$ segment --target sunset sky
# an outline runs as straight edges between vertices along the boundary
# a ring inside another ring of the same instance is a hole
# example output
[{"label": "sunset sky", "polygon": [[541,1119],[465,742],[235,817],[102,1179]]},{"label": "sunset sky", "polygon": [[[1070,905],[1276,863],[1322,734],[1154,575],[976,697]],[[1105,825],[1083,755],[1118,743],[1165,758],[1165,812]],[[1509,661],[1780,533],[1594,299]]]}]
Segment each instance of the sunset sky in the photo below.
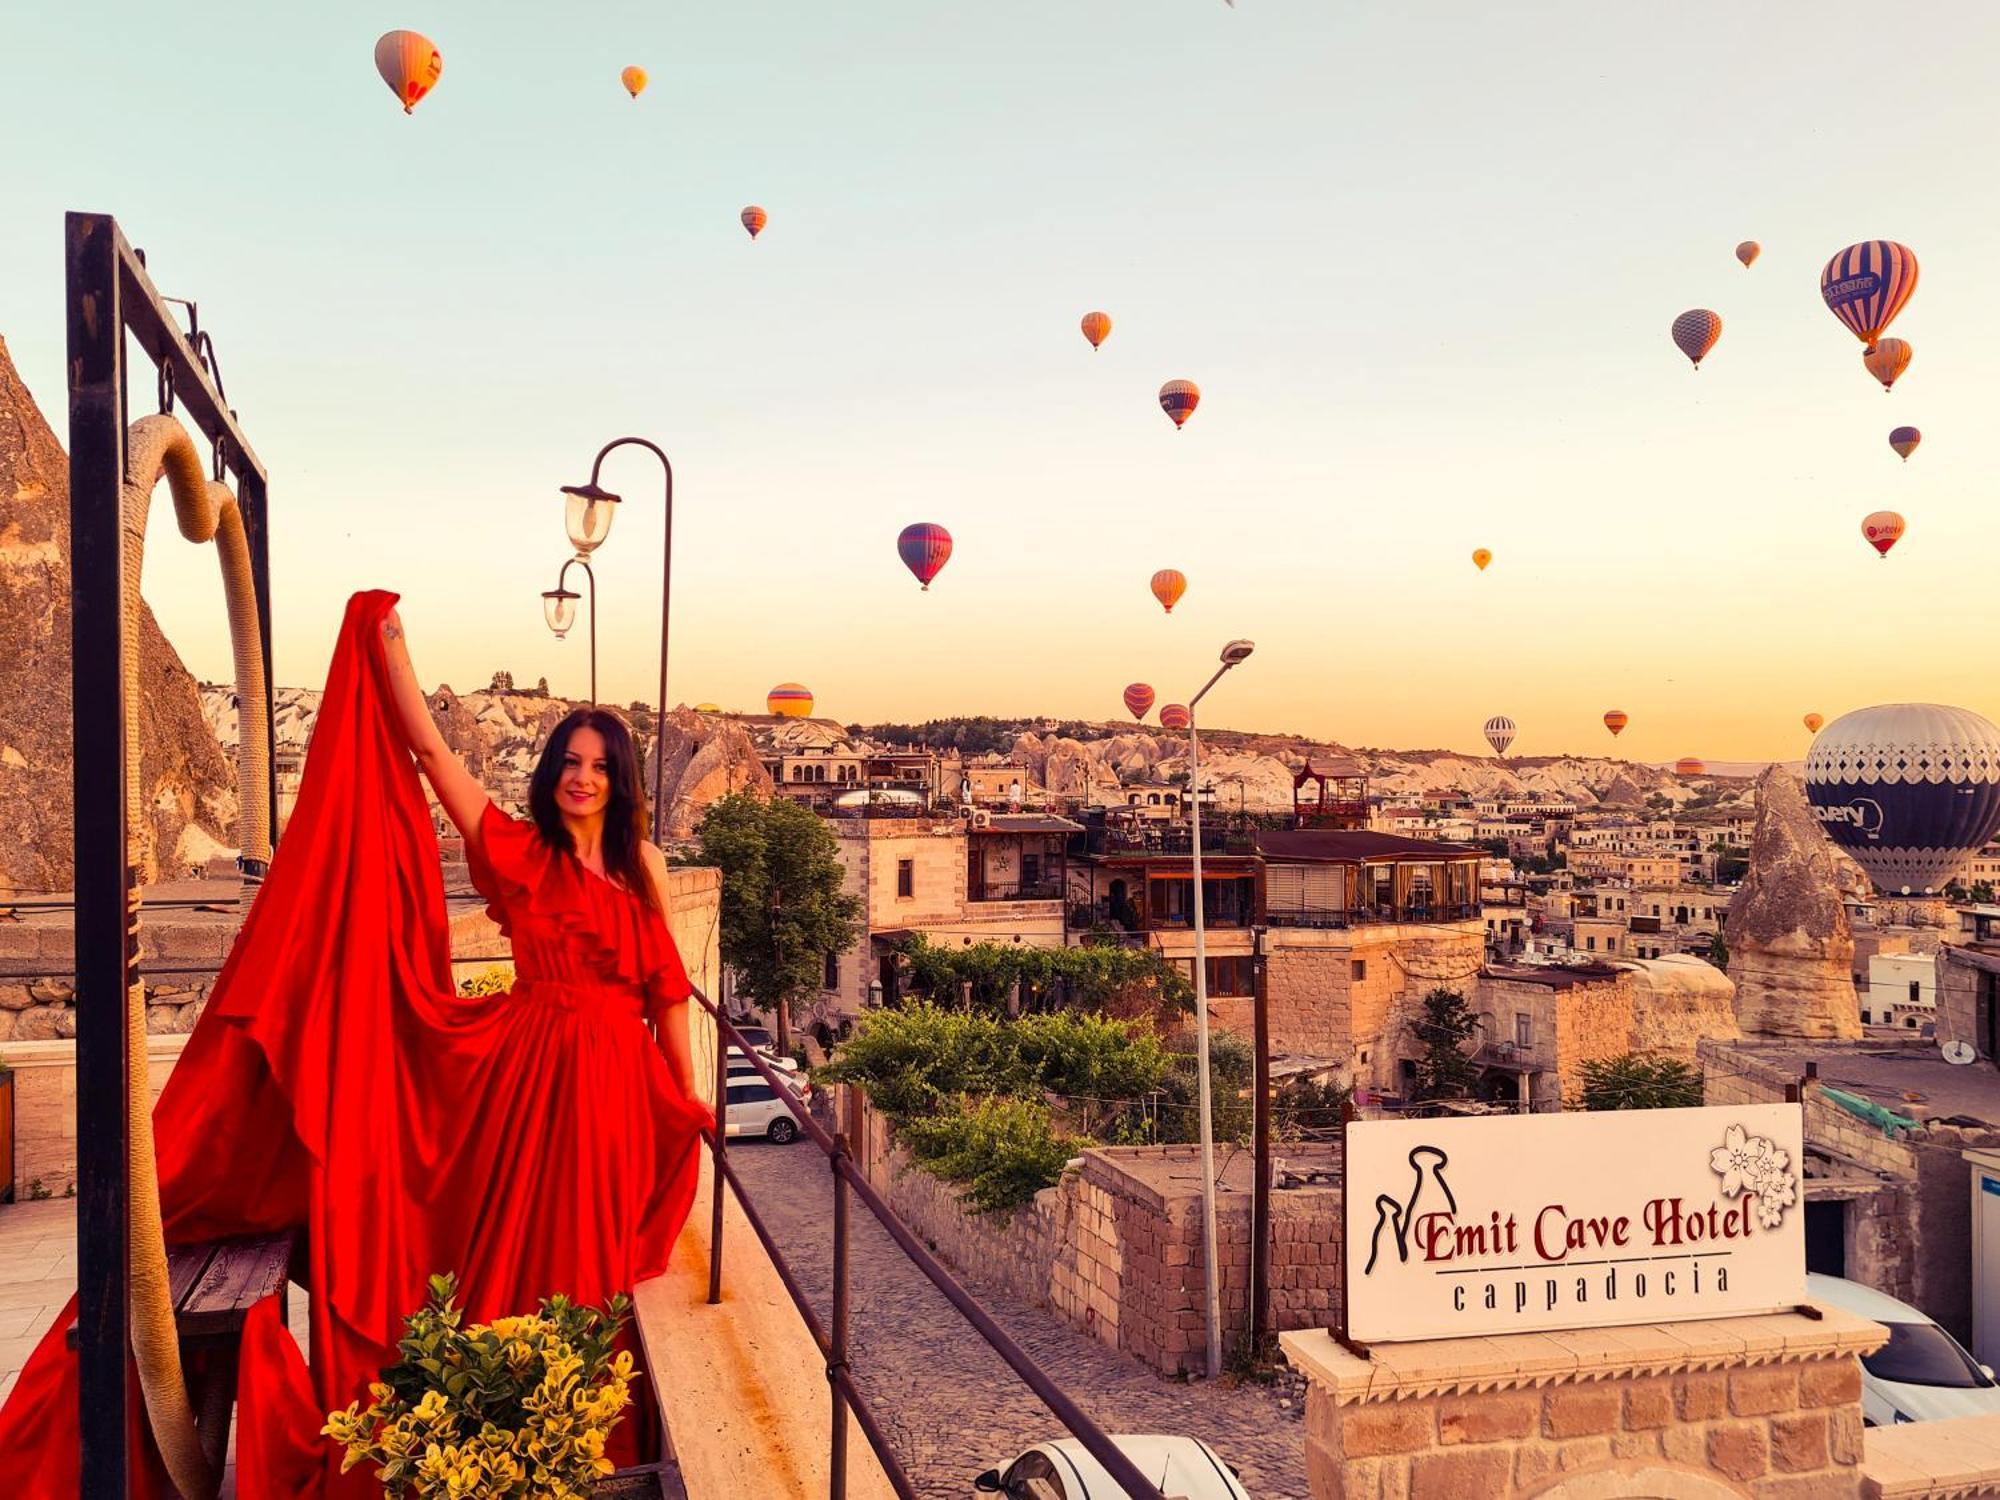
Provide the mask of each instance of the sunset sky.
[{"label": "sunset sky", "polygon": [[[272,473],[278,682],[317,686],[349,592],[397,588],[421,676],[469,689],[501,667],[575,696],[587,691],[583,632],[556,643],[539,609],[565,554],[558,492],[610,437],[645,434],[674,455],[677,481],[672,697],[758,709],[770,684],[795,678],[843,722],[981,713],[1116,717],[1128,680],[1184,698],[1230,636],[1254,637],[1258,653],[1208,700],[1206,722],[1385,746],[1478,748],[1490,713],[1520,722],[1516,753],[1610,752],[1602,711],[1631,713],[1616,751],[1643,760],[1797,758],[1803,712],[1930,698],[2000,717],[1994,569],[2000,214],[1991,186],[2000,10],[1981,4],[1388,5],[1302,0],[1073,0],[984,7],[933,0],[295,5],[113,2],[85,8],[13,5],[0,23],[0,131],[9,144],[0,240],[0,334],[62,434],[62,212],[115,212],[167,294],[197,297],[238,410]],[[599,560],[604,697],[654,694],[662,479],[650,456],[625,454],[605,477],[629,499]],[[1888,397],[1817,295],[1818,268],[1844,244],[1882,236],[1917,251],[1922,284],[1895,328],[1917,358]],[[214,560],[179,542],[158,505],[146,594],[198,675],[230,672]],[[373,73],[374,38],[398,25],[429,33],[446,58],[438,91],[407,118]],[[927,595],[896,560],[895,533],[915,519],[944,523],[958,551]],[[1696,375],[1667,338],[1674,316],[1696,306],[1722,314],[1722,342]],[[1900,509],[1911,530],[1885,563],[1860,538],[1862,515]],[[1198,381],[1203,404],[1178,435],[1154,400],[1169,377]],[[1182,567],[1191,588],[1169,619],[1145,588],[1155,567]],[[1925,445],[1906,467],[1885,443],[1897,422],[1921,426]],[[1076,322],[1097,307],[1117,326],[1094,356]],[[749,202],[771,213],[754,245],[736,221]],[[617,83],[628,62],[653,75],[636,103]],[[1765,247],[1747,273],[1731,252],[1746,237]]]}]

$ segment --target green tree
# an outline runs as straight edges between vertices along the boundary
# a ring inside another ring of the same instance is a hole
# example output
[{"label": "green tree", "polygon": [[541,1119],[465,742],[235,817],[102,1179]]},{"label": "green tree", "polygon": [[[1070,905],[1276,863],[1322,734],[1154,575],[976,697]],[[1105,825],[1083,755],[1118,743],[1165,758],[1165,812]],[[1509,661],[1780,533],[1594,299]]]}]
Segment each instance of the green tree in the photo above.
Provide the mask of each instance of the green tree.
[{"label": "green tree", "polygon": [[1441,986],[1424,996],[1422,1017],[1412,1027],[1424,1050],[1417,1062],[1416,1085],[1412,1096],[1418,1100],[1464,1097],[1472,1093],[1479,1071],[1462,1048],[1479,1031],[1480,1021],[1457,991]]},{"label": "green tree", "polygon": [[859,900],[843,891],[836,839],[817,815],[796,802],[735,794],[711,804],[697,830],[699,849],[695,862],[722,869],[720,949],[735,976],[736,990],[775,1016],[779,1050],[790,1051],[789,1016],[791,1002],[820,988],[827,954],[844,951],[853,943],[862,910]]},{"label": "green tree", "polygon": [[1583,1107],[1590,1111],[1690,1107],[1697,1107],[1703,1104],[1703,1080],[1699,1069],[1678,1060],[1626,1054],[1617,1057],[1583,1062],[1581,1069]]},{"label": "green tree", "polygon": [[1729,962],[1729,951],[1724,937],[1721,931],[1711,935],[1708,948],[1705,955],[1707,961],[1721,969],[1726,970]]}]

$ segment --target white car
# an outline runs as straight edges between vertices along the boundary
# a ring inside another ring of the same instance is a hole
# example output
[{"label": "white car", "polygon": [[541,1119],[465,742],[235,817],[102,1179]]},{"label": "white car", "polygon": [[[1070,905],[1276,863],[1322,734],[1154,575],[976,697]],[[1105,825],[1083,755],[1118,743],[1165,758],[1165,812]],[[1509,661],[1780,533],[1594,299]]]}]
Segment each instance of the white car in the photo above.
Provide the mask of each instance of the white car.
[{"label": "white car", "polygon": [[1862,1407],[1865,1424],[1878,1426],[2000,1413],[2000,1389],[1990,1368],[1981,1365],[1942,1327],[1916,1308],[1852,1281],[1820,1274],[1807,1275],[1808,1296],[1888,1327],[1890,1338],[1880,1349],[1863,1357]]},{"label": "white car", "polygon": [[[1004,1469],[989,1469],[974,1480],[975,1491],[1003,1495],[1008,1500],[1127,1500],[1127,1493],[1074,1437],[1044,1442],[1025,1451]],[[1185,1436],[1117,1435],[1110,1439],[1162,1493],[1183,1500],[1251,1500],[1247,1492],[1224,1462],[1200,1439]]]},{"label": "white car", "polygon": [[[796,1059],[758,1049],[755,1056],[773,1070],[786,1075],[797,1075],[801,1070]],[[750,1058],[740,1049],[732,1046],[728,1049],[727,1060],[728,1071],[733,1074],[739,1072],[755,1074],[756,1069]]]},{"label": "white car", "polygon": [[780,1145],[794,1141],[800,1133],[799,1118],[804,1107],[800,1098],[789,1089],[774,1090],[765,1080],[754,1074],[733,1076],[727,1080],[725,1126],[726,1137],[760,1136]]}]

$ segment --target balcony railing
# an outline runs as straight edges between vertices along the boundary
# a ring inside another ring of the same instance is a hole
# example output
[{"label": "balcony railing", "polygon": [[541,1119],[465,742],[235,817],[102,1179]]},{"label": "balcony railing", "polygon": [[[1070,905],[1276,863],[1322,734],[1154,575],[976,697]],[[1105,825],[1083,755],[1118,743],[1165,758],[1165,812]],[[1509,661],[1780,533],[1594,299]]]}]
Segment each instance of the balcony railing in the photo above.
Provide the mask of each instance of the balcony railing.
[{"label": "balcony railing", "polygon": [[1008,888],[988,887],[967,897],[970,902],[981,903],[1061,900],[1064,894],[1063,884],[1059,881],[1045,881]]},{"label": "balcony railing", "polygon": [[1387,904],[1339,908],[1300,906],[1268,909],[1264,921],[1269,926],[1338,929],[1367,924],[1406,923],[1455,923],[1478,919],[1483,907],[1470,903],[1413,903],[1400,908]]}]

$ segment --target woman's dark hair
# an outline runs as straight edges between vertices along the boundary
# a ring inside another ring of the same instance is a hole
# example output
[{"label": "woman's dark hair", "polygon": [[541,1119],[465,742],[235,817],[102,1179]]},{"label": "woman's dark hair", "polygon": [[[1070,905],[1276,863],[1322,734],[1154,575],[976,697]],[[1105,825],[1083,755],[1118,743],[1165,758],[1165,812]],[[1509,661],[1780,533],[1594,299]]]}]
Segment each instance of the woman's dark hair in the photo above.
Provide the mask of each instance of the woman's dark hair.
[{"label": "woman's dark hair", "polygon": [[574,843],[556,804],[556,793],[571,739],[579,728],[595,729],[605,744],[606,773],[610,789],[603,834],[603,854],[606,873],[657,911],[658,899],[644,864],[641,849],[647,834],[647,808],[636,750],[629,727],[617,713],[601,708],[578,708],[553,728],[530,781],[529,810],[543,842],[553,850],[575,857]]}]

